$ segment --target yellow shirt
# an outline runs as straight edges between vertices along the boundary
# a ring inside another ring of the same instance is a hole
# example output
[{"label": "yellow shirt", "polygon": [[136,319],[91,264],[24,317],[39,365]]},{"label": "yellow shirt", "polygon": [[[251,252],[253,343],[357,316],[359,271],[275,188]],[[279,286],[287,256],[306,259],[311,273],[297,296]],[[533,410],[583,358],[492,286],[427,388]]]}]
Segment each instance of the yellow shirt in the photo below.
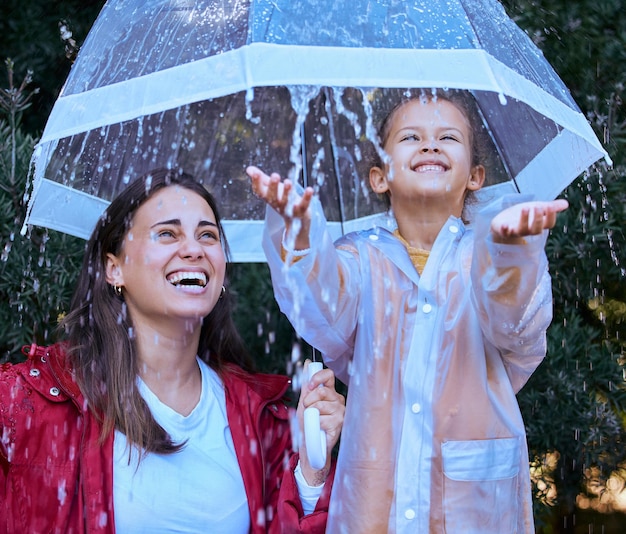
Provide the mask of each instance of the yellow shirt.
[{"label": "yellow shirt", "polygon": [[413,247],[401,236],[397,229],[393,233],[404,245],[406,248],[411,260],[417,271],[421,276],[430,253],[430,251],[424,249]]}]

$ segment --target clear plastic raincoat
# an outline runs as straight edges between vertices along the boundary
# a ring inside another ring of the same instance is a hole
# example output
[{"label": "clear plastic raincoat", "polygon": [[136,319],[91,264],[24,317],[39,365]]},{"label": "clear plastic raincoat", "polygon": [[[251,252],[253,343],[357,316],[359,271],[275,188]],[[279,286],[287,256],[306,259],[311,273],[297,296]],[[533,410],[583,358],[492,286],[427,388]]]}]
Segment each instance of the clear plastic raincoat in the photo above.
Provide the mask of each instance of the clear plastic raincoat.
[{"label": "clear plastic raincoat", "polygon": [[438,234],[422,276],[417,273],[403,244],[388,231],[380,228],[349,234],[333,244],[318,202],[314,201],[309,253],[294,262],[280,259],[284,228],[282,218],[268,207],[264,245],[278,302],[300,335],[323,353],[324,361],[349,388],[327,533],[401,532],[405,533],[508,534],[534,532],[528,456],[524,425],[515,396],[545,356],[545,332],[552,318],[551,285],[544,248],[547,232],[527,238],[524,245],[494,244],[489,235],[489,222],[505,205],[529,199],[516,196],[497,200],[478,214],[473,228],[466,227],[460,219],[451,217]]}]

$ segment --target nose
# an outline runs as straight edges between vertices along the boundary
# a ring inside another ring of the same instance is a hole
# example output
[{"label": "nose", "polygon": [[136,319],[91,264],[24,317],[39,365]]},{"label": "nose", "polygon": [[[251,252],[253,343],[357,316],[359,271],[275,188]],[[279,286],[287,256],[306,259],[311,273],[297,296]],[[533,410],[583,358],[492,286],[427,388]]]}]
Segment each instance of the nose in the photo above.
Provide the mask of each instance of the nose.
[{"label": "nose", "polygon": [[431,151],[437,153],[438,153],[440,149],[439,148],[435,138],[430,137],[432,138],[428,138],[424,139],[421,149],[421,152],[426,153]]},{"label": "nose", "polygon": [[181,242],[179,253],[183,258],[188,259],[193,259],[193,260],[202,258],[204,255],[204,249],[200,243],[193,237],[185,237]]}]

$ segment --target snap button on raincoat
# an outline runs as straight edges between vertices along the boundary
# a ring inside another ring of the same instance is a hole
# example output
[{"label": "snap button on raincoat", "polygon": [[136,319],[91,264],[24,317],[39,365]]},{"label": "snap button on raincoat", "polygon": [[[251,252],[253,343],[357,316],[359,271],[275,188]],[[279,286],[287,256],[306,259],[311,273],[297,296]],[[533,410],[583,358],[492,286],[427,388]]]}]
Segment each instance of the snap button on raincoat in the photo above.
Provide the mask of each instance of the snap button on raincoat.
[{"label": "snap button on raincoat", "polygon": [[324,361],[349,388],[327,533],[406,533],[505,534],[534,533],[528,455],[524,425],[515,396],[546,354],[546,330],[552,318],[551,283],[544,249],[547,233],[527,238],[524,245],[494,244],[489,235],[490,220],[507,205],[529,199],[519,196],[496,201],[478,214],[474,228],[466,227],[460,219],[451,217],[439,232],[422,275],[418,275],[403,244],[383,227],[349,234],[333,244],[319,203],[314,199],[310,238],[311,252],[287,266],[280,257],[284,226],[282,218],[268,207],[264,243],[277,301],[300,335],[323,353]]}]

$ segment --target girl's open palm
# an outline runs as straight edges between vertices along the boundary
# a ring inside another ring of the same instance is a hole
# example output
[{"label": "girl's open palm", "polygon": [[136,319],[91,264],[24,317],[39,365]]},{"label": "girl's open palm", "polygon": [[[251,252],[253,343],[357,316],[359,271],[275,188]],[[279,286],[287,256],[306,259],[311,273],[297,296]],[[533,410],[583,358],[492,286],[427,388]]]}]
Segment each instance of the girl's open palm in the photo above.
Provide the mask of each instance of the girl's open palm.
[{"label": "girl's open palm", "polygon": [[253,192],[286,219],[290,220],[294,218],[305,218],[308,214],[308,210],[313,194],[313,188],[307,187],[301,197],[296,193],[290,180],[281,181],[281,177],[277,173],[273,173],[269,176],[255,166],[248,166],[246,171],[251,180]]},{"label": "girl's open palm", "polygon": [[520,242],[523,237],[540,234],[544,230],[553,228],[556,222],[556,217],[558,213],[568,208],[568,202],[562,198],[552,201],[538,201],[521,203],[507,208],[494,217],[491,224],[491,230],[495,242],[512,243]]}]

